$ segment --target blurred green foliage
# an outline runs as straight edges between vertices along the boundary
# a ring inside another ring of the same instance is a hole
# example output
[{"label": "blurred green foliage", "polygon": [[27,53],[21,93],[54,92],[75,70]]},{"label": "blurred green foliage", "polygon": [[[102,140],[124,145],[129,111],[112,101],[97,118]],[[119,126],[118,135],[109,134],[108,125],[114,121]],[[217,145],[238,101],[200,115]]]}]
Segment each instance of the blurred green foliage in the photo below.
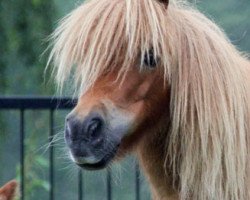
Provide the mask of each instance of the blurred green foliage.
[{"label": "blurred green foliage", "polygon": [[230,39],[235,46],[240,50],[246,52],[250,53],[250,0],[220,0],[221,1],[215,0],[200,0],[197,4],[198,8],[207,16],[214,21],[223,29],[224,29]]},{"label": "blurred green foliage", "polygon": [[43,82],[43,73],[46,62],[46,57],[41,57],[47,45],[45,42],[47,36],[51,33],[53,25],[55,21],[54,16],[55,10],[53,1],[47,0],[34,0],[30,1],[24,0],[1,0],[0,5],[0,42],[1,46],[0,51],[0,70],[1,74],[0,83],[0,87],[1,95],[6,94],[13,94],[17,95],[22,94],[35,94],[39,95],[44,94],[52,94],[52,87],[46,87],[42,86]]},{"label": "blurred green foliage", "polygon": [[[46,62],[46,57],[41,57],[48,44],[46,44],[46,37],[52,32],[55,21],[55,7],[53,1],[47,0],[33,0],[29,1],[23,0],[1,0],[0,3],[0,79],[0,95],[20,95],[24,94],[29,95],[47,95],[53,93],[53,86],[47,87],[43,86],[44,80],[43,73]],[[26,195],[27,199],[35,199],[40,190],[49,191],[49,184],[46,177],[41,172],[48,169],[48,160],[41,152],[37,152],[37,148],[41,145],[40,141],[44,138],[43,131],[46,121],[44,116],[41,118],[38,113],[33,113],[26,118],[30,119],[34,119],[32,125],[27,125],[28,132],[26,131],[27,136],[25,142],[26,146],[25,169],[26,174],[25,187]],[[6,170],[13,179],[14,168],[9,165],[15,163],[17,174],[17,179],[19,179],[20,166],[18,162],[18,152],[14,153],[14,151],[18,151],[18,139],[11,138],[13,142],[9,141],[12,147],[10,151],[5,151],[9,148],[6,143],[11,135],[9,132],[16,132],[19,122],[13,119],[14,117],[8,113],[0,112],[0,123],[1,127],[0,132],[0,146],[4,147],[4,151],[10,153],[6,155],[1,154],[0,158],[1,162],[5,161],[6,165],[1,165],[0,182],[5,180],[6,176]],[[45,195],[40,195],[42,200]],[[9,158],[15,158],[16,162]],[[35,129],[31,127],[35,125]]]},{"label": "blurred green foliage", "polygon": [[[56,26],[58,20],[75,7],[81,3],[81,1],[55,0],[0,0],[0,95],[50,95],[54,94],[53,84],[49,80],[49,74],[44,82],[44,69],[47,59],[47,53],[41,56],[48,46],[47,38]],[[26,147],[25,169],[26,175],[26,189],[25,189],[27,200],[42,200],[48,198],[48,192],[50,187],[48,183],[48,152],[44,152],[46,148],[41,146],[48,144],[48,123],[49,113],[46,111],[28,111],[26,114],[26,125],[25,129],[26,137],[25,141]],[[239,49],[246,52],[250,52],[250,4],[249,0],[201,0],[196,3],[200,10],[212,19],[224,29],[231,40]],[[19,125],[19,113],[15,111],[0,111],[0,185],[19,174],[20,169],[19,162],[19,152],[18,145],[20,141],[18,129]],[[55,157],[55,178],[56,182],[55,187],[55,193],[56,199],[76,199],[77,191],[77,172],[76,167],[70,164],[64,151],[56,146]],[[125,200],[132,199],[134,186],[134,176],[132,168],[133,159],[131,158],[124,161],[123,165],[114,167],[113,180],[112,184],[114,188],[113,193],[114,200]],[[105,170],[97,173],[84,172],[84,177],[85,199],[91,200],[94,199],[100,200],[104,199],[106,183],[105,184],[106,177]],[[57,112],[56,119],[55,131],[60,133],[63,127],[65,112]],[[148,185],[142,184],[141,193],[143,200],[149,199]],[[59,141],[63,142],[63,138]]]}]

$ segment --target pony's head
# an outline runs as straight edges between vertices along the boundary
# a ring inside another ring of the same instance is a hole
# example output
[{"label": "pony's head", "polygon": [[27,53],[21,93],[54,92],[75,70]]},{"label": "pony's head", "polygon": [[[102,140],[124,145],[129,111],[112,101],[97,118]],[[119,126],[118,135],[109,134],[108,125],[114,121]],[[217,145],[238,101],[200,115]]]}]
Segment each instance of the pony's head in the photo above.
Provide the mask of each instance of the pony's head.
[{"label": "pony's head", "polygon": [[[246,78],[247,71],[245,67],[247,62],[229,42],[222,31],[212,22],[199,12],[181,0],[176,0],[170,3],[166,0],[89,0],[63,19],[59,27],[52,36],[53,47],[49,61],[54,60],[54,74],[61,91],[64,82],[72,80],[71,89],[79,95],[78,103],[74,110],[67,116],[65,131],[66,142],[69,148],[72,159],[83,168],[92,169],[99,169],[108,165],[113,158],[121,156],[136,147],[140,147],[142,141],[147,141],[146,136],[153,136],[160,139],[150,149],[161,148],[161,152],[147,159],[157,158],[158,169],[164,169],[163,173],[170,174],[173,184],[180,193],[181,199],[245,199],[246,191],[245,179],[248,147],[246,138],[249,120]],[[153,162],[145,167],[154,166]],[[147,150],[147,144],[142,147]],[[158,175],[163,176],[158,170]]]},{"label": "pony's head", "polygon": [[67,117],[65,131],[66,142],[70,149],[72,159],[80,166],[90,169],[97,169],[105,167],[117,153],[121,155],[135,146],[145,132],[156,124],[168,108],[168,86],[167,81],[170,52],[166,42],[166,30],[162,29],[161,19],[165,18],[168,2],[147,0],[136,1],[112,0],[94,0],[86,3],[78,8],[62,21],[61,25],[54,33],[55,45],[52,51],[56,64],[56,74],[59,85],[63,83],[69,72],[73,69],[75,73],[73,78],[76,85],[72,85],[72,89],[76,88],[80,95],[78,103],[74,110]]}]

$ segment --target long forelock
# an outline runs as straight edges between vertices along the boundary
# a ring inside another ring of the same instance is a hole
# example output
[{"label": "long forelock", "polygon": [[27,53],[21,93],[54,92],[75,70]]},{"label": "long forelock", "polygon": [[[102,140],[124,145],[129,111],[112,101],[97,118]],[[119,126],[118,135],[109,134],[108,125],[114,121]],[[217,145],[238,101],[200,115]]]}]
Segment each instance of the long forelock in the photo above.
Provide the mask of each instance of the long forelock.
[{"label": "long forelock", "polygon": [[[154,56],[170,54],[165,41],[166,37],[163,30],[166,13],[162,5],[155,1],[149,0],[93,0],[83,4],[63,19],[58,27],[52,36],[53,46],[49,61],[54,61],[54,74],[60,90],[68,79],[69,75],[73,76],[75,92],[82,93],[92,86],[98,77],[107,72],[114,70],[118,71],[118,78],[124,78],[128,70],[133,66],[143,67],[143,54],[151,48],[154,48]],[[161,60],[164,66],[165,75],[169,73],[169,65],[168,56],[164,56]]]}]

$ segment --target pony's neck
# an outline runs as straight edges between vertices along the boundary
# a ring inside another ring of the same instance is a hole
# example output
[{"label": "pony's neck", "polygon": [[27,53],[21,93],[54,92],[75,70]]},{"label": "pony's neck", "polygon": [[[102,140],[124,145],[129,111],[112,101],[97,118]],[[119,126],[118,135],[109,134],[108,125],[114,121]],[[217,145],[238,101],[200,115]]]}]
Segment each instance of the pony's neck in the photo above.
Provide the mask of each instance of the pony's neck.
[{"label": "pony's neck", "polygon": [[172,188],[172,182],[171,173],[167,173],[164,168],[164,161],[166,149],[166,137],[167,131],[159,131],[159,133],[150,132],[150,133],[144,135],[144,136],[137,148],[137,155],[139,159],[141,167],[143,168],[145,174],[149,181],[151,189],[153,200],[177,200],[178,196],[177,192]]}]

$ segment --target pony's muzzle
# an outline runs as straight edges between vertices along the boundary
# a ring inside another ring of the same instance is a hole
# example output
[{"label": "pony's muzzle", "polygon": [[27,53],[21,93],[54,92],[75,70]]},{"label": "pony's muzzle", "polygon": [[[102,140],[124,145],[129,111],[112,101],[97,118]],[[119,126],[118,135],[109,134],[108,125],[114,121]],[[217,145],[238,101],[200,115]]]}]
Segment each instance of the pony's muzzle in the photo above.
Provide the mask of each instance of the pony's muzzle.
[{"label": "pony's muzzle", "polygon": [[[70,149],[71,154],[77,163],[80,159],[82,164],[84,161],[85,163],[84,158],[86,158],[86,162],[88,162],[88,158],[92,157],[92,162],[94,162],[94,157],[96,157],[92,155],[92,152],[98,150],[98,149],[102,149],[105,135],[103,132],[104,125],[104,121],[101,116],[95,113],[93,113],[88,116],[82,121],[78,119],[74,116],[70,115],[66,118],[65,129],[65,139],[66,143]],[[98,158],[96,158],[96,161],[98,161]]]},{"label": "pony's muzzle", "polygon": [[105,107],[105,112],[100,109],[94,109],[90,111],[88,115],[83,115],[73,111],[67,116],[65,123],[65,140],[68,147],[69,147],[71,159],[78,165],[81,167],[89,169],[100,169],[105,167],[109,164],[111,160],[115,158],[117,152],[123,138],[132,131],[132,123],[134,118],[126,113],[125,113],[110,104]]}]

